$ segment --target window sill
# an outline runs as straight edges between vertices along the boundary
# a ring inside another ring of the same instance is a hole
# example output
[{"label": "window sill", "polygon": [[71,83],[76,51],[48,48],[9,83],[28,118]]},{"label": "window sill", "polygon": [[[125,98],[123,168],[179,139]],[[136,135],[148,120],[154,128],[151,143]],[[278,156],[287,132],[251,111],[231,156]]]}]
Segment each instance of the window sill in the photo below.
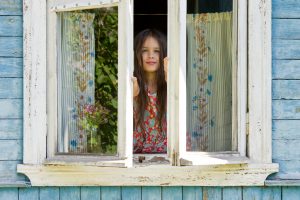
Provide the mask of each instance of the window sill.
[{"label": "window sill", "polygon": [[94,166],[72,165],[18,165],[17,171],[26,175],[30,180],[32,186],[117,186],[263,186],[268,175],[275,172],[278,172],[278,164],[271,163],[269,164],[247,163],[249,164],[230,164],[203,166],[184,166],[179,167],[166,165],[136,166],[131,168],[103,167]]}]

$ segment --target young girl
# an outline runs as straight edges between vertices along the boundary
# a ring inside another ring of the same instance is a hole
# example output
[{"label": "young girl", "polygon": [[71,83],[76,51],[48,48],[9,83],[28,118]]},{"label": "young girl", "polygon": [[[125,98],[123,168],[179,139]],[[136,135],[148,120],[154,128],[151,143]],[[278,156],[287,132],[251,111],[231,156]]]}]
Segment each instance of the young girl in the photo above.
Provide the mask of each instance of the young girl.
[{"label": "young girl", "polygon": [[134,153],[167,153],[167,134],[166,113],[167,91],[167,60],[166,55],[167,51],[166,46],[166,37],[160,32],[153,29],[146,29],[138,34],[135,39],[134,50],[135,54],[134,59],[134,68],[133,87],[134,105],[133,109],[134,117],[133,150]]}]

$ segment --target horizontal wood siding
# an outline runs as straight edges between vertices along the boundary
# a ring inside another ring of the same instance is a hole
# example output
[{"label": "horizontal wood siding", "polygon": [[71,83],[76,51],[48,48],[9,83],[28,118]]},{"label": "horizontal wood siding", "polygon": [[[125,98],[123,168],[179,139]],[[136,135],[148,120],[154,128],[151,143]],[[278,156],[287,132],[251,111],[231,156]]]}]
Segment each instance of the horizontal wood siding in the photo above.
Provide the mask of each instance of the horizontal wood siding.
[{"label": "horizontal wood siding", "polygon": [[[1,0],[0,7],[0,184],[11,184],[25,180],[24,176],[16,173],[17,164],[22,163],[23,151],[23,138],[22,134],[23,124],[23,37],[22,0]],[[0,199],[26,199],[30,197],[29,199],[34,199],[33,196],[34,191],[38,191],[38,189],[32,190],[23,190],[15,188],[3,190],[5,192],[0,192]]]},{"label": "horizontal wood siding", "polygon": [[23,200],[70,200],[68,199],[77,200],[113,200],[117,199],[122,200],[255,200],[300,200],[300,187],[141,187],[66,187],[34,187],[32,188],[0,188],[0,200],[16,199]]},{"label": "horizontal wood siding", "polygon": [[[270,178],[291,178],[300,177],[300,155],[299,151],[300,137],[300,57],[300,1],[296,0],[272,0],[272,59],[272,100],[273,98],[272,106],[273,110],[272,137],[273,140],[272,147],[273,162],[279,163],[279,173],[271,176]],[[285,188],[283,188],[283,199],[300,199],[300,195],[296,198],[289,197]]]}]

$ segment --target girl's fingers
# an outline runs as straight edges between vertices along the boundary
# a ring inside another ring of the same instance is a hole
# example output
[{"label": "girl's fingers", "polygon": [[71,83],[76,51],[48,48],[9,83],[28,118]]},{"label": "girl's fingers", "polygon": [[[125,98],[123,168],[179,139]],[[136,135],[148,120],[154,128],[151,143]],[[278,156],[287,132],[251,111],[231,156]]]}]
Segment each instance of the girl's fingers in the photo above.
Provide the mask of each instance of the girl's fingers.
[{"label": "girl's fingers", "polygon": [[136,82],[137,80],[137,78],[133,76],[131,78],[132,82]]},{"label": "girl's fingers", "polygon": [[167,71],[168,69],[168,65],[169,59],[170,58],[166,57],[164,59],[164,70]]}]

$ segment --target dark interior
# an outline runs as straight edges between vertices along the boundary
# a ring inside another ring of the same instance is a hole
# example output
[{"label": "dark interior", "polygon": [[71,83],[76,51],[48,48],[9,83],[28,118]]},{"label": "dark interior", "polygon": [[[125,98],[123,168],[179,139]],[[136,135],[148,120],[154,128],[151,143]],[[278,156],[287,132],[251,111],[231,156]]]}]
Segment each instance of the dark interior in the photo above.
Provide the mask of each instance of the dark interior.
[{"label": "dark interior", "polygon": [[232,1],[234,0],[187,0],[187,12],[188,14],[199,13],[206,13],[223,12],[232,11]]}]

